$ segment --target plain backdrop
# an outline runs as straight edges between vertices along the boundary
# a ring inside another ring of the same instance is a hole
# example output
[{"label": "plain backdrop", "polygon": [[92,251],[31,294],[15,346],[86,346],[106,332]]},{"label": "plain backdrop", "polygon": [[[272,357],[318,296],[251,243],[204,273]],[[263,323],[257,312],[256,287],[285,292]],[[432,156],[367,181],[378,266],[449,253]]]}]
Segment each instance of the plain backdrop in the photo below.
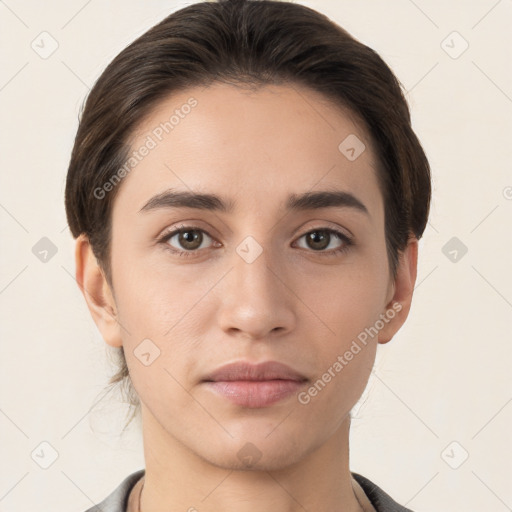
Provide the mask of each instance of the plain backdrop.
[{"label": "plain backdrop", "polygon": [[[488,512],[512,510],[512,386],[510,369],[512,352],[512,226],[512,49],[512,1],[319,0],[299,2],[323,12],[381,55],[402,82],[412,112],[413,124],[431,163],[434,189],[430,221],[421,243],[417,285],[409,319],[390,344],[379,346],[376,364],[363,398],[356,407],[351,432],[351,470],[367,476],[399,502],[416,511]],[[0,1],[0,65],[1,151],[0,222],[2,243],[0,273],[1,337],[0,437],[1,441],[0,510],[7,512],[36,511],[81,512],[102,500],[130,473],[144,466],[140,426],[136,421],[123,436],[119,435],[128,408],[113,394],[94,406],[113,370],[107,356],[107,350],[74,279],[74,242],[67,228],[64,207],[64,184],[81,103],[104,68],[127,44],[170,13],[190,3],[165,0],[23,0]],[[40,255],[41,243],[50,248],[45,262]]]}]

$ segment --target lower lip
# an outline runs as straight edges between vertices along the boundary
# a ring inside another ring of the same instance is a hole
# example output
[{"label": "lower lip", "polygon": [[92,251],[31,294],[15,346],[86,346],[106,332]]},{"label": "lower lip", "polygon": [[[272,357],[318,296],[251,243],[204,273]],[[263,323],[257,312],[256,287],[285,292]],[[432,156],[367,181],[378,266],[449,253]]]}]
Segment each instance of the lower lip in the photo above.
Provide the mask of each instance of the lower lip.
[{"label": "lower lip", "polygon": [[205,382],[212,390],[228,399],[237,405],[245,407],[256,408],[268,406],[284,399],[295,393],[305,385],[305,381],[283,380],[269,380],[265,381],[215,381]]}]

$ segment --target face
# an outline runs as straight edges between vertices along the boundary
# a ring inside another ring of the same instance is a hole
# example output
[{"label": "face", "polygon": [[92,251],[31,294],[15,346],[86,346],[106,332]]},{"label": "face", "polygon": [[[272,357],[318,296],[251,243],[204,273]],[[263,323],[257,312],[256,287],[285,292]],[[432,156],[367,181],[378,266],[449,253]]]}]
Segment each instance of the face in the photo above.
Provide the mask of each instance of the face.
[{"label": "face", "polygon": [[[293,464],[327,442],[340,428],[364,390],[373,365],[377,343],[399,327],[398,309],[392,307],[396,283],[390,277],[386,252],[383,198],[377,182],[375,153],[363,124],[347,111],[333,105],[317,93],[298,86],[266,86],[254,91],[218,83],[208,88],[192,88],[167,98],[141,123],[131,141],[131,149],[149,148],[122,181],[112,210],[112,277],[118,332],[104,337],[110,345],[123,346],[132,381],[141,401],[144,425],[218,467],[243,467],[243,450],[253,451],[262,468],[275,469]],[[206,383],[204,379],[225,364],[239,362],[258,363],[269,361],[284,363],[302,378],[255,384]],[[216,195],[219,200],[197,200],[192,204],[161,195],[169,192]],[[308,202],[302,194],[330,193]]]}]

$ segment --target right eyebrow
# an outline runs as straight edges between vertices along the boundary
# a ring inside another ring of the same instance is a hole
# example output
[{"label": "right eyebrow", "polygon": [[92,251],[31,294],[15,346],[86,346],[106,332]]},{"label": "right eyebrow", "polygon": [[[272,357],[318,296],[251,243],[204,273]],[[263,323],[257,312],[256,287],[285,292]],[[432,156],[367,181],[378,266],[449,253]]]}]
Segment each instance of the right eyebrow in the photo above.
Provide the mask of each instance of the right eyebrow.
[{"label": "right eyebrow", "polygon": [[206,210],[226,212],[231,212],[234,207],[234,202],[225,200],[214,194],[197,193],[188,191],[175,191],[170,189],[152,197],[139,211],[144,212],[159,209],[178,208],[182,207]]}]

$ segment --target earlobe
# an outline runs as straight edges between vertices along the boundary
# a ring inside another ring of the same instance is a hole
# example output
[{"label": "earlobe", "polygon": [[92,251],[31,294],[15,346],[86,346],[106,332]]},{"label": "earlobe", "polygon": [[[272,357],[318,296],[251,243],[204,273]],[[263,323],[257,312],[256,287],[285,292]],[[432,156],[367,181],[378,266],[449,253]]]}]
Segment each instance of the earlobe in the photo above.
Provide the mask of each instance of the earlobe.
[{"label": "earlobe", "polygon": [[117,309],[112,291],[100,266],[99,265],[86,235],[82,234],[77,238],[75,249],[76,280],[85,299],[92,317],[103,337],[106,343],[114,347],[118,347],[122,346],[122,342],[119,324],[117,320]]},{"label": "earlobe", "polygon": [[417,273],[418,241],[415,237],[411,237],[406,248],[400,253],[396,277],[393,284],[393,296],[386,306],[385,314],[389,321],[379,333],[378,338],[378,342],[382,344],[389,342],[404,323],[408,316],[410,310]]}]

